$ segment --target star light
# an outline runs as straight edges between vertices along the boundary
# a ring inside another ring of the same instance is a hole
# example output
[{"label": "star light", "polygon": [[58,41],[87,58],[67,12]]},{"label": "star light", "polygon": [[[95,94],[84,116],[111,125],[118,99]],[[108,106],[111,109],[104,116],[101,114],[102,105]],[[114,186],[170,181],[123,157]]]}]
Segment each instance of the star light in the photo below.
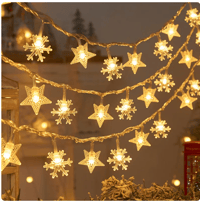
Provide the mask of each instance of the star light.
[{"label": "star light", "polygon": [[106,73],[110,74],[106,77],[109,80],[107,81],[113,80],[113,77],[112,76],[116,75],[116,79],[121,78],[122,73],[118,73],[118,72],[121,68],[122,71],[123,69],[122,63],[119,67],[116,63],[120,60],[117,59],[117,57],[111,58],[110,56],[109,59],[104,60],[104,64],[107,65],[107,68],[104,69],[103,67],[101,71],[103,74],[104,75]]},{"label": "star light", "polygon": [[142,53],[136,54],[138,53],[132,53],[134,54],[127,53],[128,55],[129,61],[124,64],[123,66],[125,67],[128,66],[126,67],[131,67],[133,71],[133,72],[135,75],[139,67],[146,67],[146,63],[145,65],[141,60]]},{"label": "star light", "polygon": [[111,150],[111,153],[109,154],[113,155],[113,158],[111,158],[109,157],[107,161],[110,165],[112,163],[116,165],[112,166],[112,167],[114,171],[118,170],[118,166],[122,166],[122,170],[127,170],[128,165],[125,165],[126,162],[131,163],[129,162],[133,159],[129,157],[131,156],[125,157],[124,153],[125,154],[127,153],[126,149],[120,149],[119,145],[119,141],[118,137],[116,141],[117,149],[115,150]]},{"label": "star light", "polygon": [[33,55],[38,56],[38,60],[36,61],[40,61],[43,62],[43,59],[45,59],[45,57],[41,55],[43,54],[45,50],[49,55],[50,50],[51,51],[52,51],[51,46],[45,47],[44,43],[49,42],[48,37],[49,36],[45,36],[31,35],[33,36],[29,39],[33,41],[33,42],[31,46],[30,47],[28,43],[22,47],[26,50],[25,51],[29,49],[30,49],[31,53],[32,54],[27,54],[27,60],[33,60]]},{"label": "star light", "polygon": [[188,85],[189,84],[186,89],[189,91],[190,91],[191,96],[195,96],[196,93],[199,97],[200,95],[200,84],[199,80],[195,80],[193,77],[193,79],[188,81]]},{"label": "star light", "polygon": [[95,103],[94,105],[93,103],[94,109],[95,112],[90,116],[89,115],[88,119],[98,120],[97,121],[100,129],[102,125],[104,121],[105,120],[113,120],[113,117],[111,116],[107,113],[109,106],[109,104],[105,106],[102,105],[104,104],[100,104],[98,107]]},{"label": "star light", "polygon": [[196,8],[192,9],[191,9],[187,11],[186,15],[189,15],[185,17],[185,20],[188,24],[189,22],[190,27],[191,27],[195,26],[200,25],[200,14],[198,14],[198,10]]},{"label": "star light", "polygon": [[160,78],[160,80],[157,80],[157,79],[154,81],[155,85],[159,86],[157,88],[159,92],[162,92],[164,90],[169,93],[171,89],[170,87],[173,87],[175,85],[174,81],[169,81],[172,79],[172,75],[168,74],[164,73],[166,74],[159,74],[158,78]]},{"label": "star light", "polygon": [[143,89],[143,95],[142,95],[136,99],[144,101],[145,103],[146,108],[148,108],[151,102],[159,102],[158,100],[154,95],[156,91],[156,87],[155,89],[148,88],[147,90],[144,86]]},{"label": "star light", "polygon": [[2,137],[1,139],[1,151],[2,149],[1,156],[1,170],[2,172],[9,163],[10,163],[18,165],[21,165],[21,163],[18,158],[16,154],[19,149],[21,146],[21,144],[16,144],[16,145],[10,141],[8,142],[6,142]]},{"label": "star light", "polygon": [[85,159],[84,159],[77,164],[84,165],[88,166],[88,168],[90,172],[91,173],[92,173],[95,167],[98,166],[105,166],[99,159],[99,158],[101,151],[95,152],[93,150],[93,143],[91,143],[91,148],[90,152],[89,152],[85,150],[84,151]]},{"label": "star light", "polygon": [[179,37],[180,37],[180,35],[177,31],[179,25],[178,24],[176,25],[172,24],[168,24],[165,28],[166,29],[162,30],[162,33],[167,34],[170,42],[174,36]]},{"label": "star light", "polygon": [[196,34],[196,45],[197,43],[200,47],[200,32],[199,30]]},{"label": "star light", "polygon": [[40,109],[41,105],[45,104],[49,104],[52,103],[50,100],[43,95],[44,93],[45,84],[40,87],[36,87],[35,79],[33,79],[33,86],[34,87],[30,88],[26,86],[25,87],[26,92],[27,94],[27,98],[19,104],[22,105],[28,105],[32,106],[33,110],[34,111],[37,116]]},{"label": "star light", "polygon": [[44,169],[45,167],[47,172],[48,169],[52,169],[53,171],[53,172],[49,174],[52,175],[52,178],[58,177],[57,172],[62,172],[62,176],[68,176],[68,174],[69,170],[65,170],[65,165],[67,165],[71,166],[71,162],[72,164],[73,162],[69,157],[67,161],[64,161],[63,156],[67,154],[63,152],[65,151],[63,150],[59,150],[61,151],[49,152],[47,158],[50,158],[51,160],[52,161],[48,164],[46,161],[45,164],[43,167]]},{"label": "star light", "polygon": [[70,64],[81,63],[86,70],[87,67],[87,63],[88,59],[92,58],[93,57],[97,55],[91,52],[88,52],[88,45],[86,42],[85,45],[78,44],[80,45],[76,48],[71,48],[73,52],[75,55],[75,56],[71,62]]},{"label": "star light", "polygon": [[128,141],[134,143],[135,143],[137,147],[137,151],[138,151],[140,150],[142,146],[151,146],[151,145],[147,140],[147,136],[148,138],[149,133],[146,133],[146,135],[143,131],[139,132],[136,130],[135,131],[135,138],[134,138]]},{"label": "star light", "polygon": [[183,92],[182,96],[178,96],[178,97],[181,101],[182,102],[180,108],[186,107],[186,106],[190,108],[192,110],[193,110],[193,106],[192,103],[198,99],[196,98],[194,98],[189,95],[189,92],[185,93]]},{"label": "star light", "polygon": [[170,45],[167,47],[168,42],[165,40],[161,41],[161,39],[159,42],[155,43],[155,48],[158,48],[158,50],[154,50],[154,53],[157,57],[159,53],[160,55],[159,59],[162,61],[165,60],[165,55],[168,59],[171,58],[172,53],[170,53],[168,52],[173,50],[173,47]]},{"label": "star light", "polygon": [[187,66],[190,70],[191,64],[191,63],[197,61],[197,59],[196,58],[192,56],[193,50],[188,51],[188,50],[181,52],[182,58],[179,62],[179,64],[186,63]]}]

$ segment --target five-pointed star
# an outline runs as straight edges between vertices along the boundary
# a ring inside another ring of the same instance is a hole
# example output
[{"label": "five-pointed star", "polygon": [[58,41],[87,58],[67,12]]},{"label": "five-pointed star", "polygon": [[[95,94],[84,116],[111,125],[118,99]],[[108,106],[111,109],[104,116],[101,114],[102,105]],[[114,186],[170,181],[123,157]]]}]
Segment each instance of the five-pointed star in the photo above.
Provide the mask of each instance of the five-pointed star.
[{"label": "five-pointed star", "polygon": [[172,24],[168,24],[168,26],[161,32],[168,35],[169,41],[171,41],[174,36],[179,37],[180,37],[180,35],[177,31],[179,25],[178,24],[176,25]]},{"label": "five-pointed star", "polygon": [[159,102],[158,100],[154,95],[156,91],[156,87],[155,89],[148,88],[147,90],[144,86],[143,89],[143,95],[142,95],[136,99],[141,100],[143,100],[145,103],[146,108],[148,108],[151,102]]},{"label": "five-pointed star", "polygon": [[70,64],[74,64],[79,62],[85,67],[83,68],[87,68],[87,63],[88,59],[92,58],[93,57],[97,55],[91,52],[88,52],[88,45],[86,42],[85,45],[80,45],[76,48],[71,48],[73,52],[75,55],[75,56],[71,62]]},{"label": "five-pointed star", "polygon": [[134,143],[135,143],[137,147],[137,151],[138,151],[140,150],[142,146],[151,146],[151,145],[147,140],[147,136],[148,138],[149,133],[139,132],[136,130],[135,131],[135,138],[134,138],[128,141]]},{"label": "five-pointed star", "polygon": [[[38,115],[38,113],[40,109],[41,105],[45,104],[49,104],[52,103],[50,100],[43,95],[44,93],[45,84],[40,87],[32,86],[34,87],[30,88],[26,86],[25,87],[27,94],[27,98],[19,104],[22,105],[31,105],[36,115]],[[34,98],[35,97],[37,98]]]},{"label": "five-pointed star", "polygon": [[1,149],[2,150],[1,157],[1,170],[2,172],[9,163],[10,163],[18,165],[21,165],[21,163],[18,158],[16,154],[17,152],[21,146],[21,144],[17,144],[15,145],[11,142],[6,143],[6,142],[2,137],[1,142],[2,142]]},{"label": "five-pointed star", "polygon": [[186,51],[181,52],[182,58],[179,62],[179,64],[184,63],[186,63],[187,66],[190,70],[191,64],[191,63],[197,61],[197,59],[196,58],[192,56],[193,50],[189,51],[188,50]]},{"label": "five-pointed star", "polygon": [[178,97],[182,102],[180,108],[182,108],[186,106],[190,108],[192,110],[193,110],[193,106],[192,103],[198,99],[196,98],[194,98],[189,95],[189,92],[186,92],[188,93],[184,93],[182,96],[178,96]]},{"label": "five-pointed star", "polygon": [[94,105],[93,103],[94,109],[95,112],[90,116],[89,115],[88,119],[98,120],[97,121],[100,129],[102,125],[104,121],[105,120],[113,120],[113,117],[111,116],[107,113],[109,106],[109,104],[105,106],[104,107],[101,103],[98,107],[95,103]]},{"label": "five-pointed star", "polygon": [[146,67],[146,63],[145,65],[141,60],[142,53],[136,54],[138,53],[132,53],[134,54],[127,53],[128,55],[129,61],[124,64],[124,68],[126,65],[127,67],[131,67],[133,71],[133,72],[135,75],[139,67]]},{"label": "five-pointed star", "polygon": [[105,166],[99,159],[99,158],[101,151],[96,152],[96,153],[93,151],[87,152],[89,151],[84,150],[85,159],[84,159],[77,164],[84,165],[88,166],[88,168],[90,172],[91,173],[92,173],[95,167],[98,166]]}]

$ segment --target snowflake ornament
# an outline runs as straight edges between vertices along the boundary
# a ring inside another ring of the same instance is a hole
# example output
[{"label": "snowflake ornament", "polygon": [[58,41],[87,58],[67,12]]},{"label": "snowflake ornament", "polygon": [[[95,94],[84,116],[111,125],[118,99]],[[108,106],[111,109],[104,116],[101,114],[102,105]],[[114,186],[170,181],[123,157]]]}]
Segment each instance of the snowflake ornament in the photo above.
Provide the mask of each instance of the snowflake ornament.
[{"label": "snowflake ornament", "polygon": [[189,91],[190,91],[191,96],[195,96],[197,94],[199,97],[200,95],[200,84],[199,80],[191,79],[193,80],[189,80],[188,83],[189,84],[186,89]]},{"label": "snowflake ornament", "polygon": [[146,63],[145,65],[141,60],[142,53],[136,54],[138,53],[132,53],[134,54],[127,53],[128,55],[129,61],[124,64],[124,68],[126,65],[127,67],[131,67],[133,71],[133,72],[135,75],[139,67],[146,67]]},{"label": "snowflake ornament", "polygon": [[46,161],[45,164],[43,167],[44,169],[45,167],[47,172],[48,169],[52,169],[53,171],[53,172],[49,174],[52,175],[52,178],[58,177],[57,172],[63,171],[62,172],[62,176],[68,176],[68,174],[69,170],[65,170],[65,165],[67,165],[71,166],[71,162],[72,164],[73,162],[69,157],[67,161],[64,161],[63,156],[67,154],[63,152],[65,151],[63,150],[62,150],[57,152],[49,152],[47,158],[50,158],[51,160],[52,161],[48,164]]},{"label": "snowflake ornament", "polygon": [[168,24],[164,29],[163,31],[162,29],[162,33],[167,34],[170,42],[174,36],[179,37],[180,37],[180,35],[177,31],[179,25],[178,24],[176,25],[172,24]]},{"label": "snowflake ornament", "polygon": [[159,59],[162,61],[165,60],[165,55],[168,59],[171,58],[172,54],[168,52],[173,50],[173,47],[170,45],[167,47],[168,42],[165,40],[161,41],[160,41],[156,43],[155,44],[155,48],[158,48],[158,50],[154,50],[154,53],[157,57],[159,53],[160,55]]},{"label": "snowflake ornament", "polygon": [[120,121],[122,119],[124,119],[124,116],[127,116],[127,120],[131,120],[132,117],[131,112],[135,113],[137,110],[135,106],[132,109],[131,105],[134,104],[133,100],[129,99],[121,99],[120,103],[123,105],[121,107],[119,106],[116,107],[116,111],[118,112],[122,112],[121,113],[119,116]]},{"label": "snowflake ornament", "polygon": [[196,34],[196,45],[197,43],[200,47],[200,32],[199,30]]},{"label": "snowflake ornament", "polygon": [[154,138],[160,138],[160,135],[162,135],[162,138],[167,138],[167,135],[169,135],[165,132],[169,132],[171,129],[169,126],[165,127],[166,123],[167,124],[165,120],[157,120],[159,121],[154,121],[155,128],[153,127],[152,126],[150,130],[152,133],[155,132],[154,136],[156,137]]},{"label": "snowflake ornament", "polygon": [[26,50],[25,51],[30,49],[31,53],[32,54],[27,54],[27,60],[33,60],[33,55],[38,56],[38,60],[36,61],[40,61],[43,62],[43,59],[45,59],[45,57],[41,55],[43,54],[45,50],[49,55],[50,50],[51,51],[52,51],[51,46],[45,47],[44,43],[49,42],[48,37],[49,36],[45,36],[31,35],[33,36],[29,39],[33,41],[33,42],[31,46],[30,47],[28,43],[22,47]]},{"label": "snowflake ornament", "polygon": [[182,58],[178,63],[180,64],[185,63],[186,63],[187,66],[190,70],[191,64],[191,63],[197,61],[197,59],[196,58],[192,56],[193,52],[193,50],[188,50],[181,52]]},{"label": "snowflake ornament", "polygon": [[172,79],[172,75],[168,74],[159,74],[158,78],[161,80],[157,80],[157,78],[154,82],[156,86],[157,85],[158,92],[162,92],[164,90],[169,93],[171,89],[171,86],[172,88],[175,84],[174,81],[169,81]]},{"label": "snowflake ornament", "polygon": [[194,9],[191,9],[187,11],[186,15],[189,15],[185,17],[185,20],[188,24],[189,22],[190,27],[196,26],[200,25],[200,12],[198,15],[198,11],[195,7]]},{"label": "snowflake ornament", "polygon": [[104,60],[104,64],[107,65],[107,68],[102,68],[101,73],[102,71],[103,75],[106,73],[110,74],[106,77],[109,80],[107,81],[113,80],[113,76],[116,75],[116,79],[121,78],[122,73],[117,72],[121,69],[122,71],[123,69],[122,63],[119,67],[116,63],[120,60],[117,59],[117,57],[113,57],[115,58],[112,58]]},{"label": "snowflake ornament", "polygon": [[178,97],[181,101],[182,102],[180,108],[186,107],[186,106],[190,108],[192,110],[193,110],[193,106],[192,103],[198,99],[196,98],[194,98],[189,95],[189,92],[185,93],[183,93],[182,96],[178,96]]},{"label": "snowflake ornament", "polygon": [[70,108],[71,105],[73,105],[72,100],[57,100],[56,106],[57,105],[59,106],[58,110],[55,110],[53,107],[53,111],[50,112],[54,115],[53,116],[57,114],[60,117],[54,121],[58,122],[57,123],[57,125],[60,124],[62,124],[62,120],[66,119],[66,124],[71,124],[72,119],[69,118],[69,117],[71,114],[75,116],[75,115],[77,112],[75,108],[72,111]]}]

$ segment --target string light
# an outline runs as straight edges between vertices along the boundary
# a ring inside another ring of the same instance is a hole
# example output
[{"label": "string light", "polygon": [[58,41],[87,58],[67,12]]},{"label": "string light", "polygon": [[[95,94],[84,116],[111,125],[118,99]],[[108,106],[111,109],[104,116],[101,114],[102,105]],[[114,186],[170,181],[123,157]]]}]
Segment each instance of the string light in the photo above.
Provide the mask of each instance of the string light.
[{"label": "string light", "polygon": [[116,145],[117,149],[115,150],[111,150],[111,153],[109,154],[113,155],[113,158],[111,158],[109,157],[107,161],[110,165],[112,163],[116,165],[112,166],[112,167],[114,171],[118,170],[118,166],[122,166],[122,170],[127,170],[128,165],[125,165],[126,162],[131,163],[129,162],[133,159],[129,157],[131,156],[125,157],[126,152],[127,153],[126,149],[120,149],[119,144],[119,138],[117,138],[116,141]]},{"label": "string light", "polygon": [[150,86],[147,90],[144,86],[143,89],[143,95],[142,95],[136,99],[144,101],[145,103],[146,108],[148,108],[151,102],[159,102],[158,100],[154,95],[156,91],[156,87],[155,89],[150,88]]},{"label": "string light", "polygon": [[99,158],[101,151],[95,152],[94,151],[94,144],[92,141],[90,147],[90,152],[86,151],[85,149],[84,151],[85,159],[84,159],[77,164],[84,165],[88,166],[89,172],[92,173],[95,167],[98,166],[105,166],[99,159]]},{"label": "string light", "polygon": [[32,183],[33,181],[33,177],[29,176],[26,178],[26,180],[28,183]]},{"label": "string light", "polygon": [[165,28],[166,29],[162,30],[162,33],[167,34],[170,42],[174,36],[179,37],[180,37],[180,35],[177,31],[179,25],[178,24],[176,25],[172,24],[168,24]]},{"label": "string light", "polygon": [[33,86],[34,87],[30,88],[26,86],[25,87],[26,92],[27,94],[27,98],[20,103],[20,105],[24,106],[25,105],[31,105],[36,115],[38,115],[38,113],[40,109],[41,105],[45,104],[49,104],[52,103],[50,100],[43,95],[44,93],[44,91],[45,85],[39,86],[41,87],[36,87],[35,76],[33,79]]},{"label": "string light", "polygon": [[198,99],[196,98],[194,98],[189,95],[189,92],[185,93],[186,92],[182,91],[182,96],[178,96],[178,97],[181,101],[182,102],[180,108],[186,107],[186,106],[190,108],[192,110],[193,110],[193,106],[192,103]]},{"label": "string light", "polygon": [[41,127],[44,129],[46,129],[48,126],[47,122],[42,122]]},{"label": "string light", "polygon": [[187,66],[190,70],[191,64],[191,63],[197,61],[197,59],[196,58],[192,56],[193,50],[188,51],[188,50],[181,52],[182,58],[179,62],[179,64],[186,63]]},{"label": "string light", "polygon": [[198,10],[196,8],[192,9],[191,9],[186,12],[186,15],[189,15],[185,17],[185,20],[188,24],[189,22],[190,27],[191,27],[195,26],[200,25],[200,14],[198,14]]},{"label": "string light", "polygon": [[87,68],[87,63],[88,59],[92,58],[93,57],[97,55],[91,52],[88,52],[88,45],[86,42],[85,45],[81,45],[80,41],[78,41],[79,45],[77,48],[71,48],[75,56],[71,62],[70,64],[72,65],[73,64],[81,62],[80,63],[84,66],[82,67]]},{"label": "string light", "polygon": [[21,146],[21,144],[16,144],[16,145],[9,140],[9,142],[6,142],[2,137],[1,140],[1,152],[2,150],[1,155],[1,170],[2,172],[9,163],[10,163],[18,165],[21,165],[21,163],[18,158],[16,154]]},{"label": "string light", "polygon": [[183,138],[184,142],[190,142],[191,140],[191,138],[187,136],[186,136]]},{"label": "string light", "polygon": [[131,67],[133,71],[133,72],[135,75],[139,67],[146,67],[146,63],[145,65],[141,60],[142,53],[137,54],[135,51],[133,54],[128,53],[127,52],[129,61],[124,64],[124,67]]},{"label": "string light", "polygon": [[173,179],[172,182],[172,184],[176,185],[174,186],[179,186],[180,184],[180,180],[176,179]]},{"label": "string light", "polygon": [[60,124],[62,124],[62,119],[66,119],[66,124],[71,124],[72,119],[69,118],[69,117],[71,114],[75,116],[75,115],[77,112],[75,108],[72,110],[70,110],[70,106],[73,105],[72,100],[67,100],[66,102],[66,91],[64,86],[63,91],[63,99],[61,100],[57,100],[56,106],[57,105],[59,106],[58,110],[55,110],[53,107],[53,111],[50,112],[54,115],[53,116],[57,114],[58,114],[59,118],[54,121],[57,121],[57,125]]}]

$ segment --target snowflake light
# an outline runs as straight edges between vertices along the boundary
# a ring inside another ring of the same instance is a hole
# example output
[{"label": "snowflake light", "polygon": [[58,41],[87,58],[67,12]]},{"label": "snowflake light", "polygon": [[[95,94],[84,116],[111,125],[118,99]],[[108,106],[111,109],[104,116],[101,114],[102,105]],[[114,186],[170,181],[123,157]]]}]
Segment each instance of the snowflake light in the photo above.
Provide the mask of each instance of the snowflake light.
[{"label": "snowflake light", "polygon": [[102,71],[103,75],[106,73],[110,74],[106,77],[109,80],[107,81],[113,80],[113,76],[116,75],[116,79],[121,78],[122,73],[117,72],[121,69],[122,71],[123,69],[122,63],[119,67],[117,64],[118,61],[120,61],[116,58],[118,57],[112,57],[114,58],[109,57],[109,59],[104,60],[104,64],[107,65],[107,68],[102,68],[101,73]]},{"label": "snowflake light", "polygon": [[43,95],[44,93],[45,84],[40,87],[36,87],[35,78],[33,78],[33,86],[34,87],[30,88],[26,86],[25,87],[26,92],[27,94],[27,98],[19,104],[22,105],[28,105],[32,106],[33,110],[34,111],[37,116],[40,109],[41,105],[45,104],[49,104],[52,103],[50,100]]},{"label": "snowflake light", "polygon": [[92,58],[93,57],[97,55],[91,52],[88,52],[88,45],[86,42],[85,45],[81,45],[79,42],[79,46],[76,48],[71,48],[73,52],[75,55],[75,56],[71,62],[70,64],[81,63],[86,70],[87,66],[87,63],[88,59]]},{"label": "snowflake light", "polygon": [[200,84],[199,80],[195,80],[193,76],[193,79],[188,81],[189,86],[188,84],[187,89],[189,91],[190,91],[191,96],[195,96],[197,94],[199,97],[200,95]]},{"label": "snowflake light", "polygon": [[18,158],[16,154],[19,149],[21,146],[21,144],[16,144],[16,145],[10,141],[6,143],[6,142],[2,137],[1,139],[1,151],[2,149],[1,156],[1,170],[2,172],[9,163],[10,163],[18,165],[21,165],[21,163]]},{"label": "snowflake light", "polygon": [[45,59],[45,57],[41,55],[43,54],[45,50],[49,55],[50,50],[51,51],[52,51],[51,46],[45,47],[45,43],[48,42],[49,42],[48,37],[48,36],[32,35],[33,36],[29,39],[33,41],[33,42],[31,46],[30,47],[28,43],[22,47],[26,50],[25,51],[30,49],[31,53],[32,54],[27,54],[27,60],[33,60],[33,55],[38,56],[38,60],[36,61],[40,61],[43,62],[43,59]]},{"label": "snowflake light", "polygon": [[45,162],[45,166],[44,164],[43,168],[46,168],[46,172],[48,169],[52,169],[53,171],[53,172],[49,174],[52,175],[52,178],[58,177],[57,172],[62,172],[62,176],[68,176],[68,174],[69,170],[65,170],[65,165],[67,165],[71,166],[71,162],[72,164],[73,162],[69,157],[67,161],[64,161],[63,156],[67,154],[63,152],[65,151],[63,150],[61,150],[57,151],[57,147],[55,141],[54,143],[54,152],[49,152],[47,158],[50,158],[51,160],[51,162],[49,163]]},{"label": "snowflake light", "polygon": [[118,137],[116,141],[117,149],[115,150],[111,150],[111,153],[109,154],[113,155],[113,158],[111,158],[109,157],[107,161],[110,165],[112,163],[116,165],[112,166],[112,167],[114,171],[118,170],[118,166],[122,166],[122,170],[127,170],[128,165],[125,165],[126,162],[131,163],[129,162],[133,159],[129,157],[131,156],[125,157],[126,152],[127,153],[126,149],[120,149],[119,145],[119,141]]},{"label": "snowflake light", "polygon": [[127,120],[131,120],[132,117],[131,112],[135,113],[137,110],[135,106],[132,109],[131,105],[134,104],[133,100],[129,99],[129,89],[127,89],[126,95],[126,99],[121,99],[120,103],[122,104],[121,108],[120,106],[118,106],[115,108],[117,112],[121,112],[121,114],[119,114],[119,118],[120,120],[125,118],[123,117],[126,116],[127,116]]},{"label": "snowflake light", "polygon": [[161,114],[160,111],[158,115],[159,117],[158,121],[154,121],[154,123],[155,127],[151,127],[150,131],[153,133],[154,132],[155,132],[154,136],[156,137],[154,138],[160,138],[161,134],[162,136],[162,138],[167,138],[167,135],[169,135],[165,132],[169,132],[171,129],[168,125],[166,128],[165,124],[166,126],[167,124],[165,120],[161,120]]},{"label": "snowflake light", "polygon": [[174,81],[169,81],[172,79],[172,75],[166,73],[164,74],[159,74],[158,78],[160,79],[158,81],[157,79],[154,81],[155,85],[159,86],[157,88],[159,92],[163,91],[164,90],[169,93],[171,89],[171,86],[172,88],[175,84]]},{"label": "snowflake light", "polygon": [[180,108],[186,107],[186,106],[190,108],[192,110],[193,110],[193,106],[192,103],[198,99],[196,98],[194,98],[189,95],[189,92],[185,93],[183,92],[182,96],[178,96],[178,97],[181,101],[182,102]]},{"label": "snowflake light", "polygon": [[197,43],[200,47],[200,32],[199,30],[196,34],[196,45]]},{"label": "snowflake light", "polygon": [[104,121],[105,120],[113,120],[113,117],[111,116],[107,113],[109,106],[109,104],[105,106],[102,104],[101,103],[98,107],[95,103],[94,105],[93,103],[94,109],[95,112],[90,116],[89,115],[88,119],[98,120],[97,121],[100,129],[102,125]]},{"label": "snowflake light", "polygon": [[142,53],[136,54],[138,53],[132,53],[134,54],[127,53],[128,55],[129,61],[124,64],[124,67],[131,67],[133,71],[133,72],[135,75],[139,67],[146,67],[146,63],[145,65],[141,60]]},{"label": "snowflake light", "polygon": [[151,145],[147,140],[147,136],[148,138],[149,133],[146,133],[146,135],[143,131],[139,132],[136,130],[135,131],[135,138],[134,138],[128,141],[134,143],[135,143],[137,147],[137,151],[138,151],[140,150],[142,146],[151,146]]},{"label": "snowflake light", "polygon": [[91,173],[92,173],[95,167],[98,166],[105,166],[99,159],[99,158],[101,151],[95,152],[93,150],[93,143],[91,143],[91,147],[90,152],[86,151],[85,149],[84,151],[85,159],[84,159],[77,164],[84,165],[88,166],[88,168],[90,172]]},{"label": "snowflake light", "polygon": [[191,27],[195,26],[200,25],[200,14],[198,14],[198,10],[196,8],[192,9],[191,9],[187,11],[186,15],[189,15],[185,17],[185,20],[188,24],[189,22],[190,27]]},{"label": "snowflake light", "polygon": [[180,35],[177,31],[179,25],[178,24],[176,25],[172,24],[168,24],[164,29],[163,31],[162,29],[162,33],[167,34],[170,42],[174,36],[179,37],[180,37]]},{"label": "snowflake light", "polygon": [[154,50],[154,53],[157,57],[160,53],[160,55],[159,59],[162,61],[165,60],[165,55],[169,60],[169,57],[170,59],[172,54],[168,52],[173,50],[173,47],[170,45],[167,47],[168,42],[165,40],[161,41],[161,39],[159,42],[155,43],[155,48],[158,48],[158,50]]},{"label": "snowflake light", "polygon": [[188,50],[181,52],[182,58],[179,62],[179,64],[186,63],[187,66],[190,70],[191,64],[191,63],[197,61],[197,59],[196,58],[192,56],[193,50],[188,51]]},{"label": "snowflake light", "polygon": [[71,105],[73,105],[72,100],[67,100],[66,102],[66,95],[65,88],[63,88],[63,100],[57,100],[56,106],[57,105],[59,106],[58,110],[55,110],[53,107],[53,111],[50,112],[54,115],[53,116],[57,114],[60,117],[54,121],[58,122],[57,123],[57,125],[60,124],[62,124],[62,119],[66,119],[66,124],[71,124],[72,119],[69,118],[69,117],[71,114],[75,116],[75,115],[77,112],[75,108],[72,111],[70,108]]},{"label": "snowflake light", "polygon": [[143,95],[142,95],[136,99],[144,101],[145,103],[146,108],[148,108],[151,102],[159,102],[158,100],[154,95],[156,91],[156,87],[155,89],[150,88],[146,89],[147,88],[143,87]]}]

